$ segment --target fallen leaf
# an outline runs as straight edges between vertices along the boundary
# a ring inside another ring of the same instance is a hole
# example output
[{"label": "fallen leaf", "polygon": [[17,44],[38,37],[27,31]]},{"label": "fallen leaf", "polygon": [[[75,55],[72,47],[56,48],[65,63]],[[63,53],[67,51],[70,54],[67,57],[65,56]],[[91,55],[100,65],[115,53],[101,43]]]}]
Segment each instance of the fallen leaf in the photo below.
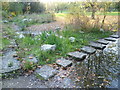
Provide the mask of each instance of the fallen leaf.
[{"label": "fallen leaf", "polygon": [[33,57],[29,57],[29,59],[33,59]]},{"label": "fallen leaf", "polygon": [[41,66],[36,66],[39,68],[41,68]]},{"label": "fallen leaf", "polygon": [[57,60],[57,62],[62,62],[59,60]]}]

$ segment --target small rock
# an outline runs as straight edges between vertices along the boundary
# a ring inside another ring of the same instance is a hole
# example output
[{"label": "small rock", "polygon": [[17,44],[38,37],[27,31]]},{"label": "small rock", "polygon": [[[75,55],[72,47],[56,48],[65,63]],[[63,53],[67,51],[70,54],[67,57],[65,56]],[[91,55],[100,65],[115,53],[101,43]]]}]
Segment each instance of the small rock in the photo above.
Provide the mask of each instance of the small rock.
[{"label": "small rock", "polygon": [[68,39],[72,42],[75,42],[75,37],[71,37]]},{"label": "small rock", "polygon": [[22,22],[28,21],[30,19],[23,19]]},{"label": "small rock", "polygon": [[17,54],[14,54],[13,57],[17,57]]},{"label": "small rock", "polygon": [[25,37],[22,33],[21,35],[20,33],[19,38],[24,38]]},{"label": "small rock", "polygon": [[41,46],[41,50],[46,51],[50,50],[55,51],[56,47],[56,45],[45,44]]},{"label": "small rock", "polygon": [[59,38],[65,38],[63,36],[59,36]]},{"label": "small rock", "polygon": [[29,20],[30,21],[32,21],[31,17]]},{"label": "small rock", "polygon": [[8,21],[6,20],[4,20],[3,23],[8,23]]},{"label": "small rock", "polygon": [[48,33],[46,33],[47,38],[49,36],[51,35]]},{"label": "small rock", "polygon": [[104,29],[100,28],[100,31],[104,32]]},{"label": "small rock", "polygon": [[83,31],[79,31],[81,33],[85,33]]},{"label": "small rock", "polygon": [[59,31],[61,28],[59,27],[57,27],[54,29]]}]

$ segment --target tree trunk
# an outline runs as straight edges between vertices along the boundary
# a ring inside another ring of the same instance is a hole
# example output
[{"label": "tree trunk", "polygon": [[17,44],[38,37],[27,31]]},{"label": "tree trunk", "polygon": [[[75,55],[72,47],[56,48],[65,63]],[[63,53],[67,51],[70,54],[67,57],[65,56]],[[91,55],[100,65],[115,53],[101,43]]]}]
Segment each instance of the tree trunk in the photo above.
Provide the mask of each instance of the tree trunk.
[{"label": "tree trunk", "polygon": [[92,9],[92,13],[91,18],[94,19],[95,19],[95,7],[94,3],[90,3]]},{"label": "tree trunk", "polygon": [[103,27],[106,16],[107,15],[104,15],[104,19],[103,17],[101,28]]},{"label": "tree trunk", "polygon": [[93,8],[92,13],[92,17],[91,15],[92,19],[95,19],[95,10]]}]

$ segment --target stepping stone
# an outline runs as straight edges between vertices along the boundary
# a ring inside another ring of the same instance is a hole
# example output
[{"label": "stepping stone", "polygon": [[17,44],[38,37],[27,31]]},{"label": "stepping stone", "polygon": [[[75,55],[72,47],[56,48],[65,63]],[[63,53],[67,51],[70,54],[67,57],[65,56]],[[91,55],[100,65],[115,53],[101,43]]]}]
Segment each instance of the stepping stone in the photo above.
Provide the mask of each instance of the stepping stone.
[{"label": "stepping stone", "polygon": [[57,64],[64,67],[65,68],[72,65],[72,61],[68,60],[67,60],[64,58],[59,58],[61,59],[57,59],[56,62]]},{"label": "stepping stone", "polygon": [[69,56],[74,58],[78,60],[82,60],[86,58],[87,54],[82,52],[76,51],[75,52],[71,52],[67,54]]},{"label": "stepping stone", "polygon": [[20,64],[20,60],[19,62],[16,58],[12,57],[14,56],[15,53],[16,55],[16,52],[11,50],[12,51],[9,51],[3,56],[1,62],[2,62],[1,65],[2,63],[2,68],[0,68],[0,73],[6,73],[11,72],[15,70],[21,69]]},{"label": "stepping stone", "polygon": [[118,35],[111,35],[112,38],[119,38],[120,36]]},{"label": "stepping stone", "polygon": [[107,40],[101,39],[99,40],[97,40],[97,42],[102,44],[107,45],[109,42]]},{"label": "stepping stone", "polygon": [[98,43],[90,42],[92,43],[88,44],[96,49],[102,49],[103,50],[106,46],[102,44]]},{"label": "stepping stone", "polygon": [[109,37],[108,38],[104,38],[106,39],[104,40],[111,41],[115,42],[117,40],[115,38]]},{"label": "stepping stone", "polygon": [[36,70],[36,73],[46,80],[47,80],[52,77],[56,74],[57,74],[58,71],[55,69],[54,69],[51,67],[47,65],[45,65],[39,69]]},{"label": "stepping stone", "polygon": [[96,52],[96,49],[93,48],[88,46],[85,46],[81,48],[82,51],[89,54],[92,54]]},{"label": "stepping stone", "polygon": [[27,60],[31,62],[37,63],[39,61],[36,59],[37,58],[32,55],[30,55],[24,60]]}]

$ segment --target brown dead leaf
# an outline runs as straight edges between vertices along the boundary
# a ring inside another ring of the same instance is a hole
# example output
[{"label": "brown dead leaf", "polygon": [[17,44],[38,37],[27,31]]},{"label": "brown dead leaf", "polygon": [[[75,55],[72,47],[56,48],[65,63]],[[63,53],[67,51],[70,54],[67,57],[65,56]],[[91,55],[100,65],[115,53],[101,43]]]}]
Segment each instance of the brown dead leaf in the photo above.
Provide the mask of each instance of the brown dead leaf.
[{"label": "brown dead leaf", "polygon": [[79,77],[76,78],[81,79],[80,75]]},{"label": "brown dead leaf", "polygon": [[36,66],[39,68],[41,68],[41,66]]},{"label": "brown dead leaf", "polygon": [[33,59],[34,58],[30,56],[29,59]]},{"label": "brown dead leaf", "polygon": [[59,60],[57,60],[57,62],[62,62]]}]

